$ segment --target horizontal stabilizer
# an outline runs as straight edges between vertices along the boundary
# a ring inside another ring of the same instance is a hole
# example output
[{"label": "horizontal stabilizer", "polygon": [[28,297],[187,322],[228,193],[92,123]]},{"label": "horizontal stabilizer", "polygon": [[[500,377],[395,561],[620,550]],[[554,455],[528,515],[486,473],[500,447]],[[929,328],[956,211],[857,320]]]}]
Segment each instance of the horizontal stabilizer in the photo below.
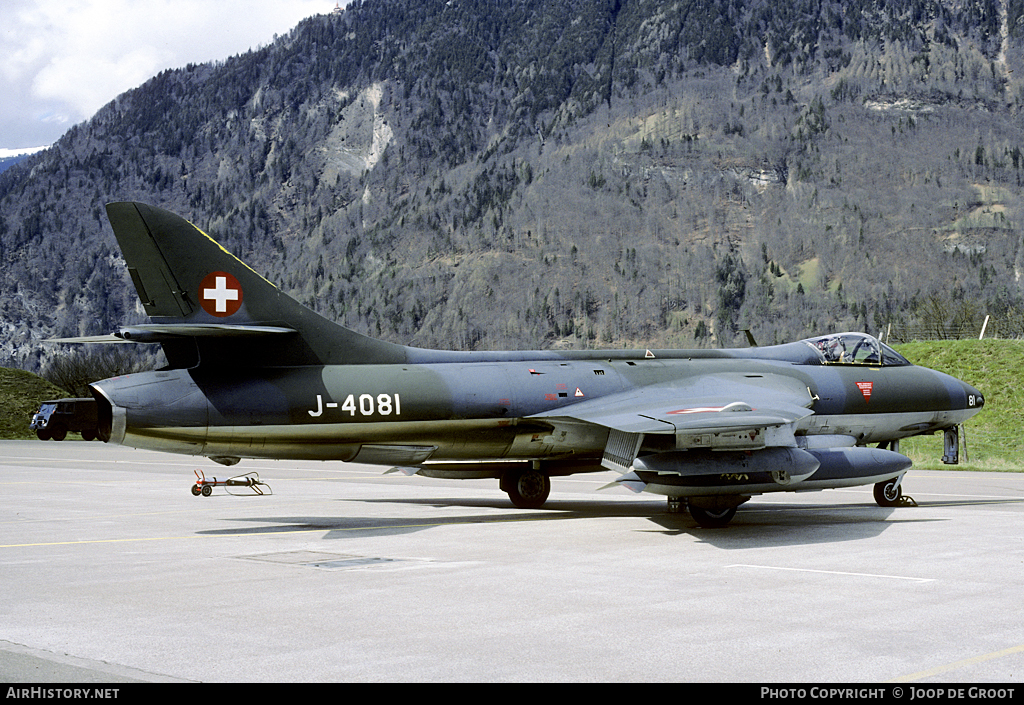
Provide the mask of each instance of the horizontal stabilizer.
[{"label": "horizontal stabilizer", "polygon": [[126,340],[113,334],[98,336],[87,336],[64,338],[45,339],[41,342],[48,343],[85,344],[127,344],[135,341]]},{"label": "horizontal stabilizer", "polygon": [[113,335],[134,342],[160,342],[164,340],[186,337],[206,337],[219,338],[292,334],[297,333],[294,329],[286,327],[247,325],[209,324],[145,324],[126,327],[119,330]]},{"label": "horizontal stabilizer", "polygon": [[291,334],[297,333],[294,329],[285,327],[244,325],[210,324],[142,324],[122,328],[111,334],[103,336],[89,336],[66,338],[48,339],[43,342],[64,343],[158,343],[170,340],[189,337],[221,338]]}]

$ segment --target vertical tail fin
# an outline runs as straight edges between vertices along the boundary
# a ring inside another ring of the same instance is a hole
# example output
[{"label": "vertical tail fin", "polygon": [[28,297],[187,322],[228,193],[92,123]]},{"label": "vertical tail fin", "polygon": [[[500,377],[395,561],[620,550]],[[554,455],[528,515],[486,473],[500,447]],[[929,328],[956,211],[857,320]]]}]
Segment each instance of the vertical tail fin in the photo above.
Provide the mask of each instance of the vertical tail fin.
[{"label": "vertical tail fin", "polygon": [[283,366],[317,364],[387,363],[402,362],[408,357],[406,347],[372,339],[328,321],[292,299],[188,221],[168,211],[137,202],[110,203],[105,207],[134,285],[146,312],[156,325],[150,327],[151,337],[160,341],[172,367],[217,366]]}]

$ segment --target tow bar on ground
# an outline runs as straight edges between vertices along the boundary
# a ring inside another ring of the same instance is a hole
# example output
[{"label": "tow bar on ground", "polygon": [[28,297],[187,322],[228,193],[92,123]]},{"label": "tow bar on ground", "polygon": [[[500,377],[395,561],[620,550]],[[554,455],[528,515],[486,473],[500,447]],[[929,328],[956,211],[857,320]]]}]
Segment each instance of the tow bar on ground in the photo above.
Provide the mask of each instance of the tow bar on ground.
[{"label": "tow bar on ground", "polygon": [[229,494],[237,496],[248,496],[249,493],[233,492],[231,488],[247,488],[257,495],[273,494],[269,485],[261,480],[256,472],[249,472],[222,480],[217,480],[217,478],[207,479],[202,471],[196,469],[195,473],[198,480],[191,486],[191,493],[195,496],[209,497],[212,493],[214,487],[224,487]]}]

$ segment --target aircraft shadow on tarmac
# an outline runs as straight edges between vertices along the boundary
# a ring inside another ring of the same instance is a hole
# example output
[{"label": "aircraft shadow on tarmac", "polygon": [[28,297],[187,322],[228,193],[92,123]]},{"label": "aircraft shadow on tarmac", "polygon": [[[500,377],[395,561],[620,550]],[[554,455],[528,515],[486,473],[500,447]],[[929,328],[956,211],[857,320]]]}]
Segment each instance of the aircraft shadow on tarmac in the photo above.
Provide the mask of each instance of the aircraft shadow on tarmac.
[{"label": "aircraft shadow on tarmac", "polygon": [[746,549],[754,547],[775,547],[818,544],[862,540],[878,536],[895,524],[915,520],[908,518],[892,518],[897,510],[869,505],[802,505],[798,507],[773,507],[752,505],[746,508],[740,508],[735,518],[728,526],[720,528],[706,528],[698,526],[688,515],[663,513],[649,518],[661,528],[650,530],[673,535],[688,535],[699,541],[724,549]]},{"label": "aircraft shadow on tarmac", "polygon": [[[633,504],[589,502],[550,501],[541,510],[521,510],[510,507],[507,500],[497,499],[493,500],[444,498],[440,499],[376,500],[344,500],[376,503],[425,505],[440,508],[463,507],[471,509],[499,509],[507,511],[500,513],[446,515],[411,517],[249,517],[232,520],[257,525],[241,528],[203,530],[196,533],[209,536],[249,535],[326,530],[325,540],[408,533],[444,526],[470,524],[503,523],[518,521],[548,521],[621,516],[641,516],[662,507],[660,503]],[[647,506],[647,512],[638,507]]]},{"label": "aircraft shadow on tarmac", "polygon": [[[313,517],[250,517],[231,520],[239,522],[252,523],[257,525],[234,528],[196,531],[197,535],[210,536],[240,536],[325,531],[324,540],[364,537],[370,535],[390,535],[416,532],[442,525],[460,523],[472,523],[472,518],[464,517],[436,520],[416,519],[407,517],[401,518],[328,517],[317,516]],[[485,520],[481,516],[480,523]]]},{"label": "aircraft shadow on tarmac", "polygon": [[883,508],[871,503],[860,504],[780,505],[760,504],[753,501],[739,509],[734,520],[726,527],[715,529],[701,528],[686,514],[670,514],[666,512],[652,515],[650,520],[662,528],[651,530],[676,535],[688,535],[723,549],[737,549],[830,543],[871,538],[901,524],[948,521],[947,518],[928,516],[917,513],[920,509],[969,505],[973,506],[1014,503],[1024,503],[1024,499],[974,499],[950,501],[919,502],[917,507]]},{"label": "aircraft shadow on tarmac", "polygon": [[325,531],[324,540],[410,533],[446,526],[534,521],[562,521],[625,518],[645,518],[654,526],[644,531],[688,537],[725,549],[834,543],[872,538],[898,524],[945,520],[914,515],[914,508],[884,508],[871,504],[771,505],[752,502],[739,510],[734,520],[726,527],[714,529],[700,527],[687,513],[668,513],[661,502],[550,501],[540,510],[520,510],[512,508],[503,499],[457,498],[430,499],[376,499],[344,500],[371,503],[419,505],[439,508],[496,509],[507,511],[482,513],[468,512],[455,515],[404,517],[336,517],[314,516],[250,517],[233,520],[251,525],[245,527],[199,531],[200,535],[221,536]]}]

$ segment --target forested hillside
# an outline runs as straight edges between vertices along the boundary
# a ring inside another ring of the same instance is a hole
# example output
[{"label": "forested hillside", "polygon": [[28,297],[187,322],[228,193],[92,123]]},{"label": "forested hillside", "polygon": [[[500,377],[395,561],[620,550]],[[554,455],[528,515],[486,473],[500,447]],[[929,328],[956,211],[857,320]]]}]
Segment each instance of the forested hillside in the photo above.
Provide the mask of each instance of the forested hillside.
[{"label": "forested hillside", "polygon": [[764,344],[839,329],[859,329],[893,336],[974,334],[987,314],[992,334],[1024,335],[1024,119],[1024,0],[857,0],[850,2],[739,0],[356,0],[343,13],[310,18],[269,46],[218,63],[169,70],[119,97],[52,147],[0,175],[0,363],[37,369],[51,352],[43,337],[107,333],[120,323],[144,318],[102,209],[109,200],[143,200],[183,214],[267,277],[321,313],[359,331],[406,344],[461,349],[553,347],[686,347],[738,344],[746,327]]}]

